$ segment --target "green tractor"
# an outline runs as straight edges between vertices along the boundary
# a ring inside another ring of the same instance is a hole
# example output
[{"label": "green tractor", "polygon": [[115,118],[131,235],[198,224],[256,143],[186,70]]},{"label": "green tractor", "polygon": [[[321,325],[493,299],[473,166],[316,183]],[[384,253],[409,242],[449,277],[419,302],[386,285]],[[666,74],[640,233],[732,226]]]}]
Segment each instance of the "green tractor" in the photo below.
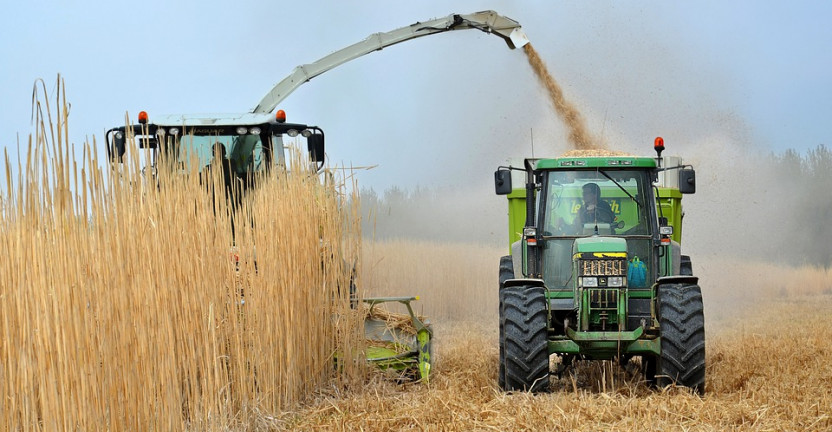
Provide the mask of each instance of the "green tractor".
[{"label": "green tractor", "polygon": [[[562,374],[576,359],[628,361],[640,356],[647,382],[653,386],[680,385],[703,394],[705,386],[705,340],[703,303],[697,277],[693,276],[690,258],[681,254],[682,194],[695,193],[695,171],[676,157],[660,157],[664,147],[661,137],[654,142],[658,158],[626,156],[565,157],[550,159],[525,159],[524,168],[500,167],[495,174],[496,193],[509,197],[510,255],[501,258],[499,272],[499,386],[506,391],[548,391],[550,373]],[[512,171],[525,173],[525,186],[514,190],[512,186]],[[559,355],[562,361],[550,366],[550,355]]]}]

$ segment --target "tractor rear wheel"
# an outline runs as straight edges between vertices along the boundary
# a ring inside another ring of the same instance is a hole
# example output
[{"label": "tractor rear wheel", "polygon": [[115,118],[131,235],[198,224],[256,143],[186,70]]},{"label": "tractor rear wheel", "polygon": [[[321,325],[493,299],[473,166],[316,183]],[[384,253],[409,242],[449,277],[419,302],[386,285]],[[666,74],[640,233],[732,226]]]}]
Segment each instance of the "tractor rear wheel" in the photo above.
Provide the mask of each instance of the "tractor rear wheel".
[{"label": "tractor rear wheel", "polygon": [[505,361],[504,334],[503,316],[504,316],[502,305],[503,305],[503,301],[502,288],[503,284],[506,280],[514,278],[514,274],[512,258],[511,256],[504,256],[500,258],[499,271],[499,285],[498,289],[500,290],[498,307],[499,309],[499,361],[498,382],[500,389],[505,389],[505,369],[504,365]]},{"label": "tractor rear wheel", "polygon": [[674,383],[691,388],[700,394],[704,394],[705,386],[705,347],[704,310],[700,287],[694,284],[684,284],[677,283],[658,285],[658,315],[661,331],[661,355],[656,359],[655,370],[655,378],[658,386],[663,387]]},{"label": "tractor rear wheel", "polygon": [[544,287],[517,286],[502,289],[501,294],[503,317],[503,334],[504,356],[501,369],[504,369],[504,389],[537,392],[549,391],[549,361],[547,327],[548,316]]}]

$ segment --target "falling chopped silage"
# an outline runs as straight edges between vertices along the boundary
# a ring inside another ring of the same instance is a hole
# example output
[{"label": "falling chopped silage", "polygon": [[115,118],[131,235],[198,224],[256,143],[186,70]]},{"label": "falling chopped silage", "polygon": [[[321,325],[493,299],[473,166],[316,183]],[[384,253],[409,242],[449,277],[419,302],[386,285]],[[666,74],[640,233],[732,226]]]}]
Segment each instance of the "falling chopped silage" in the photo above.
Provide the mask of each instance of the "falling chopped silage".
[{"label": "falling chopped silage", "polygon": [[614,150],[604,149],[573,149],[564,153],[559,157],[615,157],[619,156],[624,157],[631,157],[636,155],[634,155],[626,152]]}]

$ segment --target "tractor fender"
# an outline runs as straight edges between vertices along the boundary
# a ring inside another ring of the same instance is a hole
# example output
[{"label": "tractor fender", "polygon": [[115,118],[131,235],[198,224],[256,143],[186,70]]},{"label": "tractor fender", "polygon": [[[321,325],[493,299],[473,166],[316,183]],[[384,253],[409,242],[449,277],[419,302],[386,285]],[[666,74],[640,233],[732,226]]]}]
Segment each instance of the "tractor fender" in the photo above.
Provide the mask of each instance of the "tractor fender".
[{"label": "tractor fender", "polygon": [[677,275],[675,276],[671,276],[659,277],[656,281],[656,285],[669,284],[675,284],[698,285],[698,276]]},{"label": "tractor fender", "polygon": [[514,270],[514,275],[523,275],[523,264],[522,241],[518,240],[511,245],[511,249],[512,263]]},{"label": "tractor fender", "polygon": [[510,279],[505,281],[502,288],[514,287],[518,286],[539,287],[545,287],[544,279],[530,278],[519,278],[515,279]]},{"label": "tractor fender", "polygon": [[671,275],[681,275],[681,244],[675,241],[671,241],[672,265],[672,270]]}]

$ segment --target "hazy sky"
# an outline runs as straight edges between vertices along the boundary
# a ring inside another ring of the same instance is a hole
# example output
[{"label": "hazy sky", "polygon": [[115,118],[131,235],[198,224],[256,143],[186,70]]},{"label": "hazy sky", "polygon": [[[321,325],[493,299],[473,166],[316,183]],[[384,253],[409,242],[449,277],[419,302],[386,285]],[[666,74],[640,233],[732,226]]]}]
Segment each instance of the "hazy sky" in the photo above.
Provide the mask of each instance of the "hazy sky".
[{"label": "hazy sky", "polygon": [[[147,0],[142,2],[92,1],[16,1],[4,6],[0,40],[0,143],[13,157],[32,129],[30,124],[32,85],[37,78],[43,78],[52,90],[58,72],[64,77],[71,106],[70,140],[78,145],[94,135],[101,141],[105,129],[122,124],[127,111],[133,120],[140,109],[155,114],[248,111],[275,84],[299,64],[308,63],[374,33],[441,16],[491,9],[519,21],[552,73],[586,117],[590,127],[612,147],[648,153],[654,136],[663,135],[670,151],[695,160],[702,144],[715,140],[762,151],[802,150],[829,143],[832,108],[832,2],[708,1],[577,2],[573,1],[475,1],[363,2],[188,1]],[[419,39],[364,56],[307,83],[281,104],[291,121],[318,125],[326,131],[329,159],[334,165],[380,166],[359,176],[360,183],[380,189],[392,184],[437,186],[462,182],[489,185],[491,172],[508,157],[530,156],[532,134],[536,156],[559,154],[566,149],[564,129],[549,106],[521,50],[510,51],[500,38],[470,30]]]}]

